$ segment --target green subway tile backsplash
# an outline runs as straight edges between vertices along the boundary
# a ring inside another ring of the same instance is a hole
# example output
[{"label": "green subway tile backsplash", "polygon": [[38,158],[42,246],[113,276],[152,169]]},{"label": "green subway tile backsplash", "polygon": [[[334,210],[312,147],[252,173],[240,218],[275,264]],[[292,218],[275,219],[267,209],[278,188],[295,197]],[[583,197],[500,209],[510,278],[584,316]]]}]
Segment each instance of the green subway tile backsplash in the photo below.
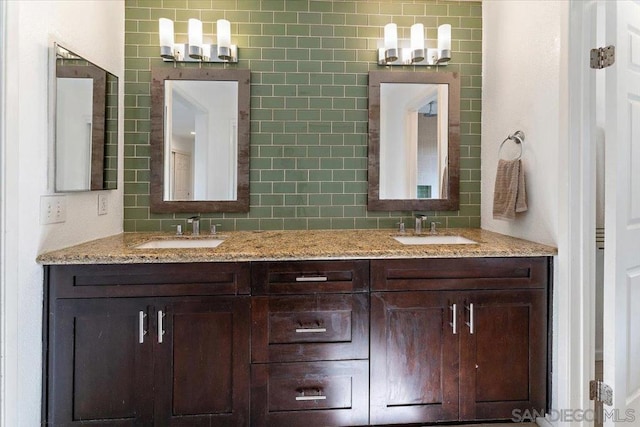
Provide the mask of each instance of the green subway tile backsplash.
[{"label": "green subway tile backsplash", "polygon": [[[382,69],[377,65],[375,49],[382,36],[384,23],[398,23],[399,37],[408,39],[410,25],[417,22],[425,24],[428,39],[436,39],[438,24],[452,23],[453,60],[441,71],[458,71],[461,76],[461,155],[460,210],[456,212],[426,212],[448,227],[480,227],[480,156],[482,8],[480,2],[427,0],[126,0],[125,5],[125,146],[124,231],[170,231],[172,225],[184,223],[191,214],[152,214],[149,209],[150,95],[151,68],[166,66],[159,57],[157,21],[161,16],[175,20],[176,42],[186,39],[187,19],[193,17],[203,19],[205,35],[214,38],[215,20],[225,18],[231,21],[232,41],[239,46],[240,64],[228,66],[251,69],[251,110],[250,213],[202,214],[205,230],[212,221],[222,224],[222,230],[335,229],[361,229],[394,228],[399,219],[411,220],[412,212],[368,212],[366,208],[367,179],[368,71]],[[414,72],[435,72],[439,70],[416,67]]]}]

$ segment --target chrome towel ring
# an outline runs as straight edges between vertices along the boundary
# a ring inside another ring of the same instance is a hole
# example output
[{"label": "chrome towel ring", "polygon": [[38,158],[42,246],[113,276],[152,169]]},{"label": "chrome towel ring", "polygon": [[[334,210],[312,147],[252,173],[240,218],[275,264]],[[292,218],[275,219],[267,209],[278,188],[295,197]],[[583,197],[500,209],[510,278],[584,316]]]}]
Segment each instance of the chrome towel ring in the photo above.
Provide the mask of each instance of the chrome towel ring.
[{"label": "chrome towel ring", "polygon": [[523,144],[525,137],[524,133],[522,131],[518,130],[512,134],[508,135],[508,136],[500,145],[498,154],[498,158],[500,158],[501,151],[506,141],[511,140],[512,140],[517,144],[519,145],[520,151],[518,155],[514,160],[518,160],[521,158],[523,151]]}]

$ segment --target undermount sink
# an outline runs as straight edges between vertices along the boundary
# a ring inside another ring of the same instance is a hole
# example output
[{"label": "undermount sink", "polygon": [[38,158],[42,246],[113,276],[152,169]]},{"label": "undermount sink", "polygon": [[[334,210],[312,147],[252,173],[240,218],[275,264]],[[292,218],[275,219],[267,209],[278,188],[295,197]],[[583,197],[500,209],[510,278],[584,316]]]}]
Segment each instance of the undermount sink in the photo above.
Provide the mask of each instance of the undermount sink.
[{"label": "undermount sink", "polygon": [[477,242],[458,235],[427,235],[423,236],[395,236],[394,239],[399,242],[405,245],[418,245],[441,244],[476,244]]},{"label": "undermount sink", "polygon": [[225,240],[212,238],[198,239],[193,239],[183,238],[181,239],[164,239],[152,240],[135,246],[136,249],[150,249],[173,248],[214,248],[220,245]]}]

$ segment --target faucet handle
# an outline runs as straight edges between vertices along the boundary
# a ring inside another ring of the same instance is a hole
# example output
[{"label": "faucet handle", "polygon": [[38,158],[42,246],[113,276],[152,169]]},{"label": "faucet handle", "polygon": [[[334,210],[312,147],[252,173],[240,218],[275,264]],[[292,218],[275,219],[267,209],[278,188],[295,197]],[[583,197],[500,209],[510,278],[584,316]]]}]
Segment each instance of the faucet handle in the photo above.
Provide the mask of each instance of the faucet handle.
[{"label": "faucet handle", "polygon": [[432,221],[430,224],[430,233],[434,233],[433,234],[437,233],[437,225],[439,225],[442,223],[440,222]]},{"label": "faucet handle", "polygon": [[395,224],[398,225],[398,232],[401,233],[405,233],[405,224],[403,220],[401,218],[400,221]]},{"label": "faucet handle", "polygon": [[217,235],[218,229],[217,231],[217,227],[221,227],[223,225],[218,223],[219,224],[211,224],[210,230],[210,234],[213,235]]},{"label": "faucet handle", "polygon": [[175,225],[171,225],[172,228],[176,228],[176,235],[179,236],[183,235],[182,226],[181,224],[177,224]]}]

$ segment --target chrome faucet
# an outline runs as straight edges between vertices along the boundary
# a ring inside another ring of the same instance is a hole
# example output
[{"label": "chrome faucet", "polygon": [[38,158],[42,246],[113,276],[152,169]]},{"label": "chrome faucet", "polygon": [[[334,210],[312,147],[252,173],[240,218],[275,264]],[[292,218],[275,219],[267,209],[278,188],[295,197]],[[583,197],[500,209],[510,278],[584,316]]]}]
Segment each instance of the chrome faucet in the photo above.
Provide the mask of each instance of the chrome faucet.
[{"label": "chrome faucet", "polygon": [[426,222],[427,218],[427,216],[420,214],[416,214],[415,217],[415,234],[421,234],[422,232],[422,226],[423,222]]},{"label": "chrome faucet", "polygon": [[187,219],[187,222],[192,224],[192,235],[196,236],[199,235],[200,217],[198,216],[194,216]]}]

